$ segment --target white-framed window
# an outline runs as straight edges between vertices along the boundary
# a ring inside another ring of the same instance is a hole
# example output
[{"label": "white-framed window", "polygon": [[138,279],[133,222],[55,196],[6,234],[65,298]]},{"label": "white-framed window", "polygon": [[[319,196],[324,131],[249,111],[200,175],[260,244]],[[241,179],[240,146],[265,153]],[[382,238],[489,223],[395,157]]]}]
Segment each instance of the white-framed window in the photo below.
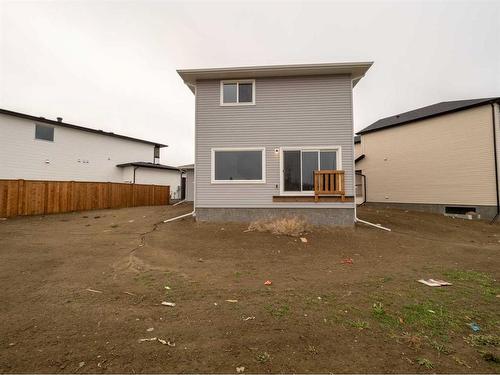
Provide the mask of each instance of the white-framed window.
[{"label": "white-framed window", "polygon": [[211,148],[211,182],[224,184],[243,183],[265,183],[266,170],[265,151],[265,147],[250,147],[246,148]]},{"label": "white-framed window", "polygon": [[223,106],[246,105],[255,105],[255,80],[221,80],[220,83],[220,105]]},{"label": "white-framed window", "polygon": [[311,147],[307,147],[281,147],[280,152],[280,194],[285,195],[314,195],[314,171],[319,170],[342,170],[341,146],[317,146]]},{"label": "white-framed window", "polygon": [[54,127],[53,127],[49,125],[35,124],[35,139],[38,140],[42,140],[52,142],[54,141]]}]

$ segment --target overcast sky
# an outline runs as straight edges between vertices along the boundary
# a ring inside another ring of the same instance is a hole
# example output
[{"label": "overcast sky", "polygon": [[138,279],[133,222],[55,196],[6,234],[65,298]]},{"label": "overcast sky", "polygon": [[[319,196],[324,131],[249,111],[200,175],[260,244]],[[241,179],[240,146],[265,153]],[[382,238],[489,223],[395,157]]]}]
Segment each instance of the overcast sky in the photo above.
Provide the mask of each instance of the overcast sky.
[{"label": "overcast sky", "polygon": [[162,155],[162,163],[176,165],[194,162],[194,98],[175,71],[180,68],[190,68],[326,62],[371,61],[376,62],[354,90],[355,129],[359,130],[380,118],[440,101],[495,96],[500,96],[500,1],[408,1],[388,2],[284,1],[274,2],[242,1],[210,2],[136,1],[132,2],[110,1],[0,1],[0,107],[48,118],[63,117],[64,121],[164,143],[170,146]]}]

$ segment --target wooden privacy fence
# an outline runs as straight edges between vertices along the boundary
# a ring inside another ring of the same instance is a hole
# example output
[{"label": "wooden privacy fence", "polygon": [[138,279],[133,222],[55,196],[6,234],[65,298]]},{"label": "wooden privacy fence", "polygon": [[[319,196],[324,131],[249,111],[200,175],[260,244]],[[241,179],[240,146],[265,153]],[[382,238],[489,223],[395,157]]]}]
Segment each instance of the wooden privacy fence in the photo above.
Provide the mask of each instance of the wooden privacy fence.
[{"label": "wooden privacy fence", "polygon": [[46,181],[30,180],[0,180],[0,217],[9,217],[21,215],[28,215],[47,214],[90,210],[154,205],[169,205],[170,191],[170,186],[134,184],[103,182]]}]

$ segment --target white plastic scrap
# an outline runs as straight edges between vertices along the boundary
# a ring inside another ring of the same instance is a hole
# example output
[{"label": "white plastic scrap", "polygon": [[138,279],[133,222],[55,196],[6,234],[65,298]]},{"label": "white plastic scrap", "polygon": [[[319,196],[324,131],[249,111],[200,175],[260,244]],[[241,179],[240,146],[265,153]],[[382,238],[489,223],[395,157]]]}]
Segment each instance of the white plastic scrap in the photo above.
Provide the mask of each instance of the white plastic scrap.
[{"label": "white plastic scrap", "polygon": [[160,303],[162,304],[161,305],[172,307],[175,307],[176,305],[176,304],[172,302],[168,302],[164,301]]}]

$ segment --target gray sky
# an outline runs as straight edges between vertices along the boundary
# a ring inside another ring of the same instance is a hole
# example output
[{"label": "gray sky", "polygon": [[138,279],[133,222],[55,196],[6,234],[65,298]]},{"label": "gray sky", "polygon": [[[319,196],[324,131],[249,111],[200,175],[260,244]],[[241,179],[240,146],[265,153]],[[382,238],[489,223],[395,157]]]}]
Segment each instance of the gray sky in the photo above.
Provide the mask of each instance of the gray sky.
[{"label": "gray sky", "polygon": [[65,121],[165,143],[171,146],[162,153],[162,163],[176,165],[193,162],[194,153],[194,97],[174,70],[181,68],[357,61],[373,60],[375,64],[354,90],[355,129],[359,130],[382,117],[440,101],[493,96],[500,96],[500,1],[416,1],[381,2],[289,1],[269,2],[247,1],[209,2],[137,1],[133,2],[105,1],[0,1],[0,107],[48,118],[63,117]]}]

